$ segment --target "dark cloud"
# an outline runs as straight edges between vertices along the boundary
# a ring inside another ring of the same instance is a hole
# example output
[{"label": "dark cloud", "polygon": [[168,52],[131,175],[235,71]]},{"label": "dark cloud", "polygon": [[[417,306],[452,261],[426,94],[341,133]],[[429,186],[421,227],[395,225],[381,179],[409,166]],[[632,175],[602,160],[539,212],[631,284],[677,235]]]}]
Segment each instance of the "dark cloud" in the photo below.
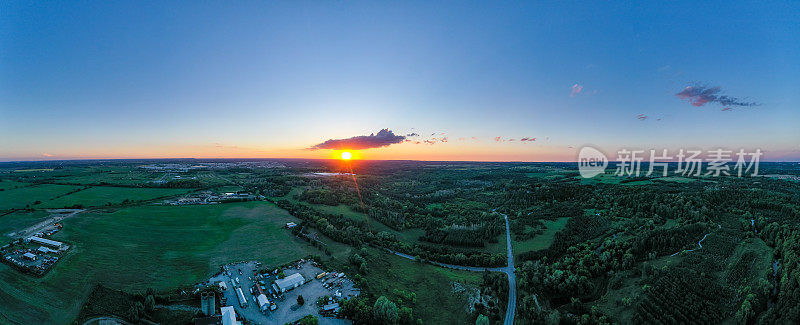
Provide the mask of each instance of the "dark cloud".
[{"label": "dark cloud", "polygon": [[643,114],[638,114],[637,117],[637,119],[644,121],[645,120],[649,117]]},{"label": "dark cloud", "polygon": [[688,100],[693,106],[699,107],[704,105],[707,103],[717,103],[723,106],[738,106],[747,107],[758,106],[759,104],[754,102],[750,102],[734,97],[721,94],[721,87],[710,87],[702,85],[696,85],[694,86],[688,86],[680,92],[676,94],[677,98]]},{"label": "dark cloud", "polygon": [[525,138],[521,138],[520,141],[525,142],[527,141],[530,142],[536,141],[536,138],[532,137],[523,137]]},{"label": "dark cloud", "polygon": [[307,149],[313,150],[324,149],[349,149],[356,150],[383,147],[403,142],[406,137],[401,135],[395,135],[390,129],[382,129],[376,134],[371,134],[368,136],[359,136],[343,139],[331,139],[319,144],[313,146]]},{"label": "dark cloud", "polygon": [[415,137],[420,135],[417,133],[410,133],[405,136],[407,137]]}]

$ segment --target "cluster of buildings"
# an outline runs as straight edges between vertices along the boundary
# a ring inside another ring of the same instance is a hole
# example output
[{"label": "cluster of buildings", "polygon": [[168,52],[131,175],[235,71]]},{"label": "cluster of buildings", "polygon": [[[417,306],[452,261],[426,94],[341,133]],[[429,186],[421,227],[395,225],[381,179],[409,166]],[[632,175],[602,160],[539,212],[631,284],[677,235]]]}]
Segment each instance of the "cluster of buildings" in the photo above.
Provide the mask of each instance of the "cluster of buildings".
[{"label": "cluster of buildings", "polygon": [[59,259],[59,254],[69,248],[68,244],[36,236],[31,236],[20,241],[3,246],[0,250],[2,253],[3,261],[16,267],[24,272],[29,272],[38,275],[44,275]]},{"label": "cluster of buildings", "polygon": [[179,198],[165,201],[165,204],[172,205],[187,205],[210,204],[214,204],[234,201],[238,202],[241,201],[250,201],[263,199],[261,197],[247,192],[235,192],[219,193],[219,194],[208,191],[202,192]]},{"label": "cluster of buildings", "polygon": [[241,323],[236,320],[236,306],[230,304],[226,296],[235,298],[239,308],[246,314],[253,312],[253,306],[262,314],[266,315],[267,312],[277,310],[277,301],[283,299],[283,293],[303,285],[307,280],[299,273],[291,274],[283,278],[275,278],[274,281],[268,281],[278,274],[278,270],[263,274],[242,272],[242,269],[237,269],[239,276],[234,275],[235,271],[231,271],[233,267],[225,266],[222,275],[212,282],[218,287],[221,293],[220,312],[216,313],[215,309],[214,291],[209,291],[201,294],[201,309],[207,317],[195,319],[195,324],[206,325],[237,325]]}]

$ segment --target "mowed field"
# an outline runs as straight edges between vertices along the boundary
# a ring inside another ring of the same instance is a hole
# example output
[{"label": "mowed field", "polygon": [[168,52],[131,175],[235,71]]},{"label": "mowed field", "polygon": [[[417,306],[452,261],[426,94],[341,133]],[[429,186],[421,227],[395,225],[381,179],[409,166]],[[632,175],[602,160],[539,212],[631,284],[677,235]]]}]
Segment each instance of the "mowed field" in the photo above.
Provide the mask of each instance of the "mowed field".
[{"label": "mowed field", "polygon": [[318,250],[293,237],[289,231],[281,228],[287,221],[299,221],[280,208],[263,201],[230,204],[183,206],[138,206],[107,213],[91,212],[77,215],[65,221],[63,230],[55,235],[53,239],[65,241],[73,245],[73,249],[44,278],[35,278],[23,275],[3,263],[0,267],[0,323],[45,324],[63,324],[72,322],[92,288],[97,284],[130,292],[138,292],[150,287],[160,291],[204,281],[209,276],[217,272],[220,265],[230,262],[245,260],[260,260],[266,265],[278,265],[312,254],[321,254]]}]

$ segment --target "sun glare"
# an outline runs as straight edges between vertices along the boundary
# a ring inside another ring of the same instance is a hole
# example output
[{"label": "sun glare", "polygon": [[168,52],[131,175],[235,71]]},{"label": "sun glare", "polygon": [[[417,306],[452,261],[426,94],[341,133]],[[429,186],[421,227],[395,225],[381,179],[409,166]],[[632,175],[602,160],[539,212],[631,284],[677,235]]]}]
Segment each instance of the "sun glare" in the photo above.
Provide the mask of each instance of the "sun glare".
[{"label": "sun glare", "polygon": [[341,153],[341,159],[346,160],[350,160],[352,158],[352,154],[350,153],[351,152],[345,151]]}]

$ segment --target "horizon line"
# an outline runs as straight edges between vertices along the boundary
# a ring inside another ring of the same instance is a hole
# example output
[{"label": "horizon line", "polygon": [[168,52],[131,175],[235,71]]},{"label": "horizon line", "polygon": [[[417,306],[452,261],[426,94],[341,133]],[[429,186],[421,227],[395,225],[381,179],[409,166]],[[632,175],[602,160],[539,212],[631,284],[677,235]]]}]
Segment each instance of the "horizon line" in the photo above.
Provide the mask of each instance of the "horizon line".
[{"label": "horizon line", "polygon": [[[330,158],[247,158],[243,157],[233,158],[199,158],[175,157],[173,158],[85,158],[63,159],[20,160],[6,160],[0,161],[0,164],[17,163],[32,163],[55,162],[90,161],[119,160],[117,161],[128,160],[309,160],[332,161],[339,161],[342,159]],[[494,161],[472,160],[434,160],[412,159],[357,159],[351,161],[358,161],[375,162],[384,161],[389,162],[393,161],[397,162],[401,161],[422,162],[457,162],[480,163],[576,163],[579,161],[545,161],[503,160]],[[763,160],[764,163],[800,163],[800,160],[791,161]],[[677,163],[678,161],[658,161],[658,163]],[[618,163],[618,160],[609,160],[608,163]],[[646,163],[650,163],[650,161],[641,161],[642,164]]]}]

